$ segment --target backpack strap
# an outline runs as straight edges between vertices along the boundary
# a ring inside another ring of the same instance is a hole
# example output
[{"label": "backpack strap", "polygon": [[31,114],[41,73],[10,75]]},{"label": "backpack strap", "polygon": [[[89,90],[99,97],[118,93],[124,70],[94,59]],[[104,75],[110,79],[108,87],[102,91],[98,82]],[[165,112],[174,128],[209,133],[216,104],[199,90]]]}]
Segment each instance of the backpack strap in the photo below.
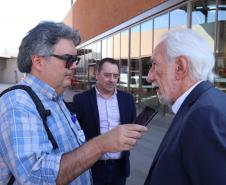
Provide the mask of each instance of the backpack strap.
[{"label": "backpack strap", "polygon": [[[13,90],[17,89],[21,89],[26,91],[30,96],[35,104],[36,108],[40,115],[42,119],[44,127],[47,133],[48,137],[48,138],[52,144],[53,148],[54,149],[58,148],[57,142],[55,140],[48,126],[47,125],[47,118],[50,114],[51,116],[51,111],[44,108],[44,106],[41,101],[37,95],[31,88],[31,87],[24,85],[17,85],[10,87],[3,91],[0,95],[0,97],[6,93]],[[15,180],[15,177],[13,176],[12,175],[7,185],[12,185]]]},{"label": "backpack strap", "polygon": [[13,185],[13,184],[15,180],[15,178],[12,174],[7,184],[8,185]]}]

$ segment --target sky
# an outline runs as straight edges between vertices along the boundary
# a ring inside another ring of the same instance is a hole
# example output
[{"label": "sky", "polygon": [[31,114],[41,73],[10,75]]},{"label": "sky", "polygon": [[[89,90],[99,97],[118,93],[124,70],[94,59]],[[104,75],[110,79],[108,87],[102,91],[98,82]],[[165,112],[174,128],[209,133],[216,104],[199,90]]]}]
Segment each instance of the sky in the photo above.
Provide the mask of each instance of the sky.
[{"label": "sky", "polygon": [[41,21],[47,20],[54,21],[62,21],[69,11],[71,6],[71,0],[0,0],[0,56],[17,56],[18,48],[22,39],[30,29],[37,25]]}]

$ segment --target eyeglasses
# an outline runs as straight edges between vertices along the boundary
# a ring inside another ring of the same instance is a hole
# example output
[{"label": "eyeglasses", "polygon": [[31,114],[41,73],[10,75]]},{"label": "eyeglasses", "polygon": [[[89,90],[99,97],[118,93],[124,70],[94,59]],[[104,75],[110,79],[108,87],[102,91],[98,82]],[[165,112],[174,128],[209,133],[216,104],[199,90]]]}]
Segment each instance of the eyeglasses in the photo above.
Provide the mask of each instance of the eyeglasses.
[{"label": "eyeglasses", "polygon": [[68,69],[72,66],[75,61],[75,65],[78,65],[80,60],[80,58],[76,55],[71,55],[69,54],[61,55],[52,54],[48,56],[50,56],[55,57],[62,60],[66,61],[66,66],[64,66]]}]

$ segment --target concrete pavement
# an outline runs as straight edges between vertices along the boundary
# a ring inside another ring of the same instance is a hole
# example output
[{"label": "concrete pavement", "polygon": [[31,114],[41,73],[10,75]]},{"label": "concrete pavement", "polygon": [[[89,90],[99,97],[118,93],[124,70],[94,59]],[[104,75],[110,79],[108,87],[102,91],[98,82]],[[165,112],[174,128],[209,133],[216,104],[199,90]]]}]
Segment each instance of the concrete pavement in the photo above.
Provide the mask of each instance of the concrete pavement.
[{"label": "concrete pavement", "polygon": [[148,126],[149,129],[138,142],[136,146],[131,150],[130,165],[131,163],[131,173],[126,185],[143,185],[144,182],[148,174],[152,161],[159,146],[173,118],[173,115],[169,114],[163,115],[158,113]]}]

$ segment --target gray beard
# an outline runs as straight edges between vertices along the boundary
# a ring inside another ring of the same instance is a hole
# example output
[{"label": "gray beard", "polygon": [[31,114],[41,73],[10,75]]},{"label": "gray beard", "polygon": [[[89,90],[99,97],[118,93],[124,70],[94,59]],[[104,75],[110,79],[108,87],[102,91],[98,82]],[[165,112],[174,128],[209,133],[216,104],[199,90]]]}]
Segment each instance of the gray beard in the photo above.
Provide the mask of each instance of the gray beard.
[{"label": "gray beard", "polygon": [[171,100],[170,99],[170,98],[166,96],[160,95],[157,94],[158,98],[160,103],[168,106],[172,106],[173,105],[173,101]]}]

